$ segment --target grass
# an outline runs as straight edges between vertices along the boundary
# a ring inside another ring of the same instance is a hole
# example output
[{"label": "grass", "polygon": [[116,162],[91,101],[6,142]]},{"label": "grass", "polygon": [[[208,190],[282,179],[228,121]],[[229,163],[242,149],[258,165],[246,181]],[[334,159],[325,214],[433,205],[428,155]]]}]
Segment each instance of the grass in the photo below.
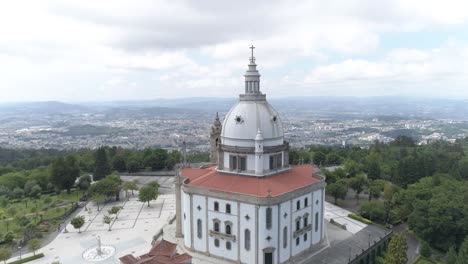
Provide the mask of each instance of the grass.
[{"label": "grass", "polygon": [[422,256],[418,256],[415,261],[414,264],[441,264],[441,262],[439,262],[430,258],[427,258]]},{"label": "grass", "polygon": [[[19,220],[23,216],[29,219],[30,223],[39,223],[42,214],[42,219],[50,219],[62,216],[67,211],[72,207],[72,203],[77,202],[82,195],[82,191],[75,191],[69,194],[64,191],[57,195],[49,194],[41,195],[40,199],[33,199],[27,198],[5,201],[0,206],[0,212],[3,212],[0,222],[0,233],[4,235],[7,231],[12,231],[18,239],[24,231],[24,227],[21,226]],[[12,210],[17,213],[12,214]],[[54,223],[56,226],[58,223]]]}]

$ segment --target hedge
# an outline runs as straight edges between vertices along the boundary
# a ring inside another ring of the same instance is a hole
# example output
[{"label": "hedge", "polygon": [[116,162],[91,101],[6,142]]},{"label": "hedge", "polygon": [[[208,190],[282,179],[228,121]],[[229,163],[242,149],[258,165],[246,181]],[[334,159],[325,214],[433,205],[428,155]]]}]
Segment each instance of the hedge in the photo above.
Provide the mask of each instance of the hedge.
[{"label": "hedge", "polygon": [[44,254],[42,253],[38,254],[36,254],[36,255],[24,258],[23,258],[20,260],[15,261],[7,263],[10,264],[20,264],[28,262],[34,260],[44,257]]},{"label": "hedge", "polygon": [[361,222],[367,224],[372,224],[372,221],[369,220],[363,217],[359,216],[355,214],[348,214],[348,218],[349,217],[353,219]]}]

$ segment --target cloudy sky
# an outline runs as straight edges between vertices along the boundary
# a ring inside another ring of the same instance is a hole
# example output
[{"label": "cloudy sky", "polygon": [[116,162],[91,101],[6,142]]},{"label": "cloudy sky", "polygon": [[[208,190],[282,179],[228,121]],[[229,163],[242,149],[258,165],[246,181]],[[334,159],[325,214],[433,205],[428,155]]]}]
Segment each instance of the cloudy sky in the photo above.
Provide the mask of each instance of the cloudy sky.
[{"label": "cloudy sky", "polygon": [[272,97],[297,96],[373,96],[387,95],[468,98],[468,1],[444,0],[344,1],[340,0],[294,1],[235,1],[203,0],[185,1],[133,0],[91,1],[81,0],[35,1],[8,0],[0,2],[0,101],[15,101],[58,100],[71,102],[86,101],[170,98],[202,96],[233,97],[243,91],[243,76],[249,56],[249,46],[254,42],[257,61],[262,78],[262,91]]}]

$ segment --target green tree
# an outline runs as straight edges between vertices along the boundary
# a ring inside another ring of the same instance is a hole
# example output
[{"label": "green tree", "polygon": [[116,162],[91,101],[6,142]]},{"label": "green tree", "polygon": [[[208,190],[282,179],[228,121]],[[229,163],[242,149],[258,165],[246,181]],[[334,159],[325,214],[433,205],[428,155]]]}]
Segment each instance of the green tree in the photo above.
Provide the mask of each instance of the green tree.
[{"label": "green tree", "polygon": [[376,154],[372,154],[368,156],[367,161],[367,174],[369,179],[379,179],[381,176],[381,171],[379,159],[377,155]]},{"label": "green tree", "polygon": [[463,243],[461,245],[458,252],[458,255],[456,264],[468,264],[468,236],[466,236]]},{"label": "green tree", "polygon": [[370,181],[369,184],[369,201],[373,200],[372,199],[372,198],[377,199],[379,199],[381,195],[383,190],[382,186],[379,182],[375,181]]},{"label": "green tree", "polygon": [[118,214],[122,209],[124,207],[120,206],[113,206],[109,211],[108,209],[108,214],[111,215],[115,215],[115,219],[118,219]]},{"label": "green tree", "polygon": [[39,200],[42,190],[42,188],[37,184],[35,185],[31,188],[31,189],[29,193],[29,196],[34,199],[37,199],[35,200],[36,202],[38,198]]},{"label": "green tree", "polygon": [[77,216],[72,219],[70,223],[71,223],[71,224],[74,228],[79,230],[79,233],[81,233],[81,229],[85,223],[85,217],[83,216]]},{"label": "green tree", "polygon": [[36,252],[39,248],[40,250],[41,244],[42,244],[40,240],[36,238],[29,240],[27,244],[29,250],[33,252],[34,257]]},{"label": "green tree", "polygon": [[359,202],[359,196],[360,194],[368,184],[368,180],[366,178],[363,174],[360,174],[350,179],[349,184],[349,185],[356,193],[356,198]]},{"label": "green tree", "polygon": [[395,234],[391,239],[389,244],[388,247],[386,255],[385,254],[384,264],[406,264],[408,259],[407,258],[407,250],[408,248],[406,239],[404,235],[405,234]]},{"label": "green tree", "polygon": [[150,205],[150,201],[157,199],[158,193],[158,189],[153,186],[149,185],[145,185],[147,186],[142,187],[139,192],[139,201],[144,202],[142,203],[147,202],[148,204],[148,208]]},{"label": "green tree", "polygon": [[93,181],[98,181],[102,179],[111,174],[111,169],[105,147],[99,147],[96,152],[95,157],[95,168],[93,176]]},{"label": "green tree", "polygon": [[144,159],[144,163],[146,167],[151,167],[152,170],[160,170],[164,168],[165,168],[168,155],[167,151],[163,149],[158,148],[153,150],[147,149],[145,150]]},{"label": "green tree", "polygon": [[108,226],[108,231],[111,231],[111,224],[113,220],[113,219],[114,218],[109,215],[104,215],[103,218],[103,223],[107,224]]},{"label": "green tree", "polygon": [[141,167],[141,163],[140,162],[137,158],[132,156],[133,157],[130,157],[127,163],[127,171],[130,173],[134,173],[139,171]]},{"label": "green tree", "polygon": [[334,197],[334,203],[337,204],[337,200],[340,199],[344,200],[346,196],[347,192],[347,188],[345,183],[342,182],[344,181],[337,181],[337,182],[327,185],[326,190],[326,192]]},{"label": "green tree", "polygon": [[354,177],[363,170],[362,169],[360,165],[360,164],[355,161],[351,160],[347,160],[344,164],[344,168],[347,173],[349,177]]},{"label": "green tree", "polygon": [[368,219],[372,221],[381,222],[381,223],[385,221],[385,211],[384,204],[380,201],[371,201],[369,202],[367,201],[363,203],[362,204],[359,209],[359,214]]},{"label": "green tree", "polygon": [[457,253],[455,249],[455,247],[451,246],[445,257],[445,263],[448,264],[456,264],[457,260]]},{"label": "green tree", "polygon": [[110,175],[105,177],[105,178],[100,180],[91,186],[90,191],[91,194],[99,194],[103,195],[107,197],[115,196],[117,202],[120,198],[119,194],[122,187],[122,181],[118,175]]},{"label": "green tree", "polygon": [[81,190],[88,190],[91,184],[91,182],[92,180],[90,175],[83,175],[79,177],[77,183],[77,187]]},{"label": "green tree", "polygon": [[97,211],[100,211],[100,205],[104,203],[106,199],[106,196],[102,194],[98,193],[93,193],[91,197],[91,198],[95,203],[97,207]]},{"label": "green tree", "polygon": [[52,162],[51,167],[51,181],[57,188],[62,189],[66,189],[67,193],[71,193],[71,189],[73,186],[80,173],[80,169],[76,159],[74,156],[67,156],[65,159],[62,157],[57,158]]},{"label": "green tree", "polygon": [[423,241],[421,241],[420,246],[420,255],[424,257],[429,258],[431,255],[432,254],[431,249],[427,242]]},{"label": "green tree", "polygon": [[11,197],[16,199],[20,199],[24,196],[24,192],[22,188],[17,187],[14,189],[13,190],[11,194]]},{"label": "green tree", "polygon": [[320,166],[324,165],[326,160],[326,154],[321,151],[318,151],[314,153],[313,158],[313,163]]},{"label": "green tree", "polygon": [[0,261],[4,261],[5,264],[6,264],[6,261],[12,256],[12,252],[11,249],[7,248],[0,248]]},{"label": "green tree", "polygon": [[113,169],[118,171],[119,172],[123,172],[127,170],[127,163],[125,157],[122,155],[117,155],[113,158],[112,165],[113,165]]},{"label": "green tree", "polygon": [[125,192],[127,198],[129,197],[128,192],[131,191],[132,191],[132,195],[133,195],[133,191],[138,189],[136,183],[132,181],[124,181],[122,185],[122,187]]}]

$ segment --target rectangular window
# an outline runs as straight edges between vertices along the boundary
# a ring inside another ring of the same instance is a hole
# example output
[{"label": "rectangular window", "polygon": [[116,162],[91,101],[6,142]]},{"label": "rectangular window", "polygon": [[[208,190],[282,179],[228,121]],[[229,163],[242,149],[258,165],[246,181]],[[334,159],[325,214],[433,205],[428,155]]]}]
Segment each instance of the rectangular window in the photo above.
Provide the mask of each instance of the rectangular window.
[{"label": "rectangular window", "polygon": [[197,222],[197,236],[200,240],[202,237],[202,223],[201,219],[198,219]]},{"label": "rectangular window", "polygon": [[235,156],[231,155],[230,158],[230,170],[237,170],[237,156]]},{"label": "rectangular window", "polygon": [[226,204],[226,213],[229,214],[231,213],[231,205],[230,204]]},{"label": "rectangular window", "polygon": [[274,156],[276,156],[276,166],[278,169],[282,167],[282,155],[281,153]]},{"label": "rectangular window", "polygon": [[271,155],[270,154],[269,160],[270,170],[274,170],[275,168],[274,161],[274,157]]},{"label": "rectangular window", "polygon": [[300,201],[299,199],[296,203],[296,209],[299,210],[300,208]]},{"label": "rectangular window", "polygon": [[304,217],[304,226],[305,228],[308,224],[308,217]]},{"label": "rectangular window", "polygon": [[299,231],[300,229],[300,220],[297,220],[296,223],[296,231]]},{"label": "rectangular window", "polygon": [[319,216],[318,211],[315,215],[315,232],[319,231],[318,230],[319,220]]},{"label": "rectangular window", "polygon": [[304,202],[304,206],[307,207],[308,205],[308,198],[305,198]]},{"label": "rectangular window", "polygon": [[305,233],[304,236],[304,241],[308,241],[307,240],[308,236],[307,238],[307,233]]},{"label": "rectangular window", "polygon": [[296,240],[296,245],[299,245],[300,241],[300,237],[297,237]]},{"label": "rectangular window", "polygon": [[245,171],[247,170],[246,161],[246,157],[239,157],[239,170],[241,171]]},{"label": "rectangular window", "polygon": [[266,225],[267,229],[271,229],[272,227],[272,210],[271,208],[267,208],[266,211]]}]

